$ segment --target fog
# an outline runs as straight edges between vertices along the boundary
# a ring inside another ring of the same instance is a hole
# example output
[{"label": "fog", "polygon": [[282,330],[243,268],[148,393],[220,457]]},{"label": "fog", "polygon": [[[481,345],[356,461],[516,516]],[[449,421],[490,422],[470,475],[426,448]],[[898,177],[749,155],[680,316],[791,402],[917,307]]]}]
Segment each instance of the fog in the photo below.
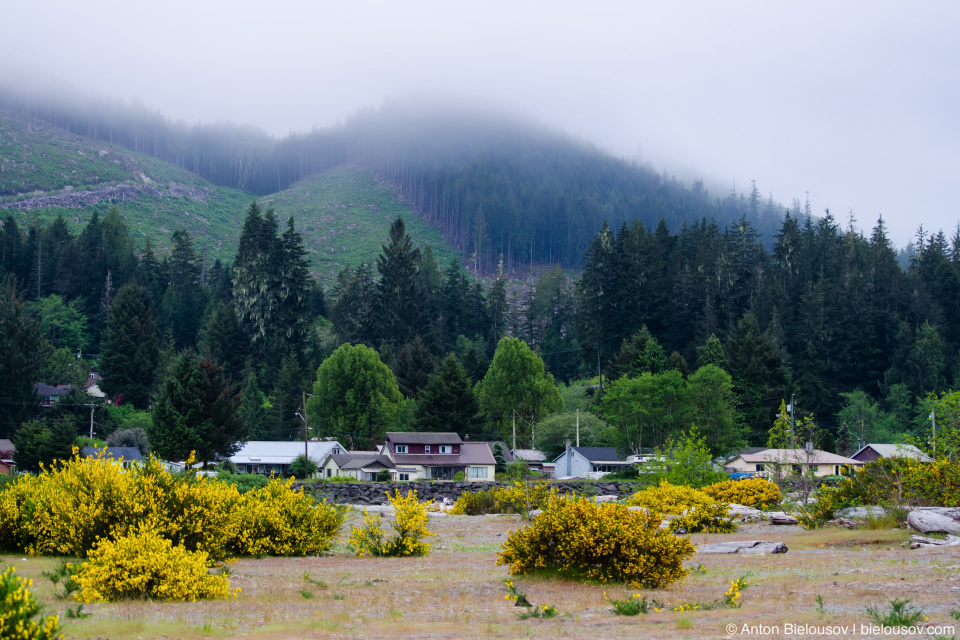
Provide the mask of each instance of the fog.
[{"label": "fog", "polygon": [[815,214],[828,207],[844,225],[852,208],[860,226],[869,230],[882,212],[895,242],[903,246],[919,226],[952,232],[960,219],[953,182],[960,171],[956,69],[960,67],[960,40],[955,36],[960,4],[941,2],[803,3],[711,2],[399,2],[145,2],[20,0],[5,5],[0,33],[0,81],[67,84],[121,100],[137,100],[167,116],[191,123],[226,121],[256,125],[276,135],[330,125],[387,100],[432,97],[468,101],[520,113],[629,158],[636,158],[687,179],[702,176],[717,196],[748,189],[750,180],[785,204],[809,196]]}]

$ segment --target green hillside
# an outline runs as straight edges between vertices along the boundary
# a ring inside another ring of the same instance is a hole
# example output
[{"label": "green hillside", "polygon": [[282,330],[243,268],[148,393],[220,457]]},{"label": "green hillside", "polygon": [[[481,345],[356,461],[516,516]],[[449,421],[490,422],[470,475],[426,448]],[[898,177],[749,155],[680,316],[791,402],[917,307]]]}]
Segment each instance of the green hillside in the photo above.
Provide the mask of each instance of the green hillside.
[{"label": "green hillside", "polygon": [[[76,233],[98,209],[102,216],[110,206],[117,206],[135,234],[152,239],[159,254],[164,255],[173,232],[185,227],[212,258],[233,259],[246,208],[255,196],[236,189],[213,185],[188,171],[153,157],[0,111],[0,216],[13,215],[21,229],[31,226],[35,215],[46,222],[62,214]],[[353,167],[342,167],[294,183],[289,189],[263,198],[264,206],[273,206],[281,220],[293,215],[304,236],[316,276],[329,286],[343,265],[375,260],[392,219],[403,216],[417,244],[432,244],[436,257],[445,262],[455,255],[437,231],[396,198],[389,188],[378,185],[370,172]]]},{"label": "green hillside", "polygon": [[272,205],[281,221],[293,216],[298,227],[302,229],[306,246],[317,277],[328,286],[333,283],[337,272],[345,265],[353,265],[374,260],[386,238],[391,223],[398,215],[403,217],[408,231],[417,246],[431,245],[435,257],[443,266],[457,254],[443,240],[438,230],[421,219],[407,206],[399,201],[392,190],[377,183],[369,171],[357,167],[344,166],[299,181],[286,190],[261,198],[260,202],[265,208]]}]

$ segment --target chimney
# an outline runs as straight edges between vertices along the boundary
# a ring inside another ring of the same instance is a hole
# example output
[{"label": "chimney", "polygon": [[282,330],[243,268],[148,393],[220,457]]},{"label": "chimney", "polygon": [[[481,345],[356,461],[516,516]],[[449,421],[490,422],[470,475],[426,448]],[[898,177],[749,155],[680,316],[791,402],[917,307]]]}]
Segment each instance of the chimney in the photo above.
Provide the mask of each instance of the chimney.
[{"label": "chimney", "polygon": [[566,476],[570,477],[572,473],[572,460],[571,453],[570,440],[568,437],[566,440]]}]

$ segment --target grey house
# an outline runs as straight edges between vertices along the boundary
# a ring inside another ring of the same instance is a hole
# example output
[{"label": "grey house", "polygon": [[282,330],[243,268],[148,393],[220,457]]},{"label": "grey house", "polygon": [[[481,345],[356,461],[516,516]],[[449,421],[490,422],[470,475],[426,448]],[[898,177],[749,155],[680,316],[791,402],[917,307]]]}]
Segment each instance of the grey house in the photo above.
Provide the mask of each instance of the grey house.
[{"label": "grey house", "polygon": [[632,463],[618,456],[615,447],[572,447],[554,460],[555,470],[555,477],[559,478],[568,477],[586,477],[586,473],[597,472],[612,472],[622,468],[629,467]]}]

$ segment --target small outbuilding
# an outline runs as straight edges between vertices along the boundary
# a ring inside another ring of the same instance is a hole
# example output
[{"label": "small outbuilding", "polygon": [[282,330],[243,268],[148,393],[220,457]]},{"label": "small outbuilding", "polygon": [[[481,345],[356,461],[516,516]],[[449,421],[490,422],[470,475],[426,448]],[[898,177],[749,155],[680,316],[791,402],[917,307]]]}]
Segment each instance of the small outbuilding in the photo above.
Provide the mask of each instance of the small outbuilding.
[{"label": "small outbuilding", "polygon": [[914,459],[924,462],[932,462],[932,457],[922,452],[917,446],[910,444],[868,444],[849,457],[864,463],[883,458],[892,458],[897,457]]},{"label": "small outbuilding", "polygon": [[632,466],[631,462],[618,455],[616,449],[612,447],[571,447],[553,461],[555,477],[560,478],[571,477],[582,478],[594,473],[609,473]]}]

